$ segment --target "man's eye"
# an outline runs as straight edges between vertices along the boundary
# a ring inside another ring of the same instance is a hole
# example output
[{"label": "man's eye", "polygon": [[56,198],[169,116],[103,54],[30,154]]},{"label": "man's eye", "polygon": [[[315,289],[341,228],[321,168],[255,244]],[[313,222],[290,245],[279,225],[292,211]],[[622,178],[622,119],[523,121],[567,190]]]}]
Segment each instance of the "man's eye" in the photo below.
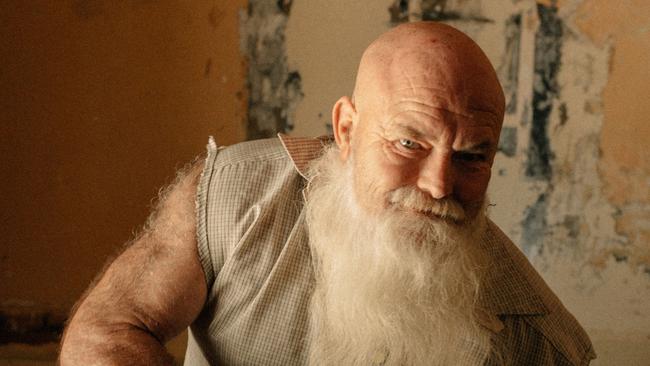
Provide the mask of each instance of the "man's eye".
[{"label": "man's eye", "polygon": [[486,157],[484,154],[470,153],[459,153],[455,154],[455,159],[460,161],[467,162],[481,162],[486,161]]},{"label": "man's eye", "polygon": [[411,150],[415,150],[421,148],[421,145],[416,142],[413,141],[408,139],[400,139],[399,142],[400,145],[405,148]]}]

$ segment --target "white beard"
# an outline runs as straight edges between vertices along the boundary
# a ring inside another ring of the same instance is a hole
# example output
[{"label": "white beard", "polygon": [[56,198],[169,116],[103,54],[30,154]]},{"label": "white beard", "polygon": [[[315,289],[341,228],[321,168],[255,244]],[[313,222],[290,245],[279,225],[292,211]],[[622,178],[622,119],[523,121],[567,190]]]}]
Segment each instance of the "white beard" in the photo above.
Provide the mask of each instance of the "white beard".
[{"label": "white beard", "polygon": [[[352,182],[351,163],[341,163],[336,149],[332,149],[310,166],[311,183],[306,207],[307,219],[316,283],[310,306],[309,365],[449,365],[482,364],[491,351],[489,332],[478,325],[477,306],[480,275],[474,251],[487,222],[482,212],[470,218],[463,217],[462,207],[454,201],[440,204],[428,196],[407,188],[392,192],[388,198],[394,205],[377,215],[367,214],[357,205]],[[423,215],[408,210],[428,213]]]}]

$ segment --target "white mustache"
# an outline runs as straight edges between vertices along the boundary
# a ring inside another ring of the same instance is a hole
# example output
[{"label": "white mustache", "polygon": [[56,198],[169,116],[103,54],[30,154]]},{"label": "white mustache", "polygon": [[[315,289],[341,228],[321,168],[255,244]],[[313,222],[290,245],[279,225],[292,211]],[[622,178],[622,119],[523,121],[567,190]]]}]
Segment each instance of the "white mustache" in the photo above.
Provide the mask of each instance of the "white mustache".
[{"label": "white mustache", "polygon": [[442,199],[436,199],[414,187],[405,186],[391,191],[388,195],[389,202],[402,208],[415,211],[424,214],[428,216],[433,215],[445,220],[449,220],[457,222],[463,222],[467,217],[465,209],[458,201],[451,197],[446,197]]}]

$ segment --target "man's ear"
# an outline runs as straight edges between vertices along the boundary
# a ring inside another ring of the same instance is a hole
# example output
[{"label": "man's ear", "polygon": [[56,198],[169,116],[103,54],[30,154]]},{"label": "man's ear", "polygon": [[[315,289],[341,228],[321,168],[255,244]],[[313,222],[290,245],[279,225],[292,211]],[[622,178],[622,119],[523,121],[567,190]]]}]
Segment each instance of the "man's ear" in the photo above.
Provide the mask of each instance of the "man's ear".
[{"label": "man's ear", "polygon": [[349,97],[343,95],[335,104],[332,110],[332,125],[335,139],[340,151],[342,160],[346,161],[350,153],[351,145],[351,135],[356,114],[356,109]]}]

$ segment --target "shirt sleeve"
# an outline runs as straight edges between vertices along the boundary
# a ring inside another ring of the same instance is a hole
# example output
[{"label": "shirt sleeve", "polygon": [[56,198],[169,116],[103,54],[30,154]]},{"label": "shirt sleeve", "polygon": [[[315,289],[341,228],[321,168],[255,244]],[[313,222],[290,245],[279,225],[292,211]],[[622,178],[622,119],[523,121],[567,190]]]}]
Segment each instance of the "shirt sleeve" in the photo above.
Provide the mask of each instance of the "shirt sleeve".
[{"label": "shirt sleeve", "polygon": [[199,259],[203,270],[208,288],[208,292],[215,279],[215,271],[209,247],[207,224],[208,210],[208,200],[210,184],[213,177],[216,159],[219,150],[212,135],[209,139],[207,147],[207,155],[204,168],[200,178],[197,190],[196,203],[197,233],[197,245]]}]

